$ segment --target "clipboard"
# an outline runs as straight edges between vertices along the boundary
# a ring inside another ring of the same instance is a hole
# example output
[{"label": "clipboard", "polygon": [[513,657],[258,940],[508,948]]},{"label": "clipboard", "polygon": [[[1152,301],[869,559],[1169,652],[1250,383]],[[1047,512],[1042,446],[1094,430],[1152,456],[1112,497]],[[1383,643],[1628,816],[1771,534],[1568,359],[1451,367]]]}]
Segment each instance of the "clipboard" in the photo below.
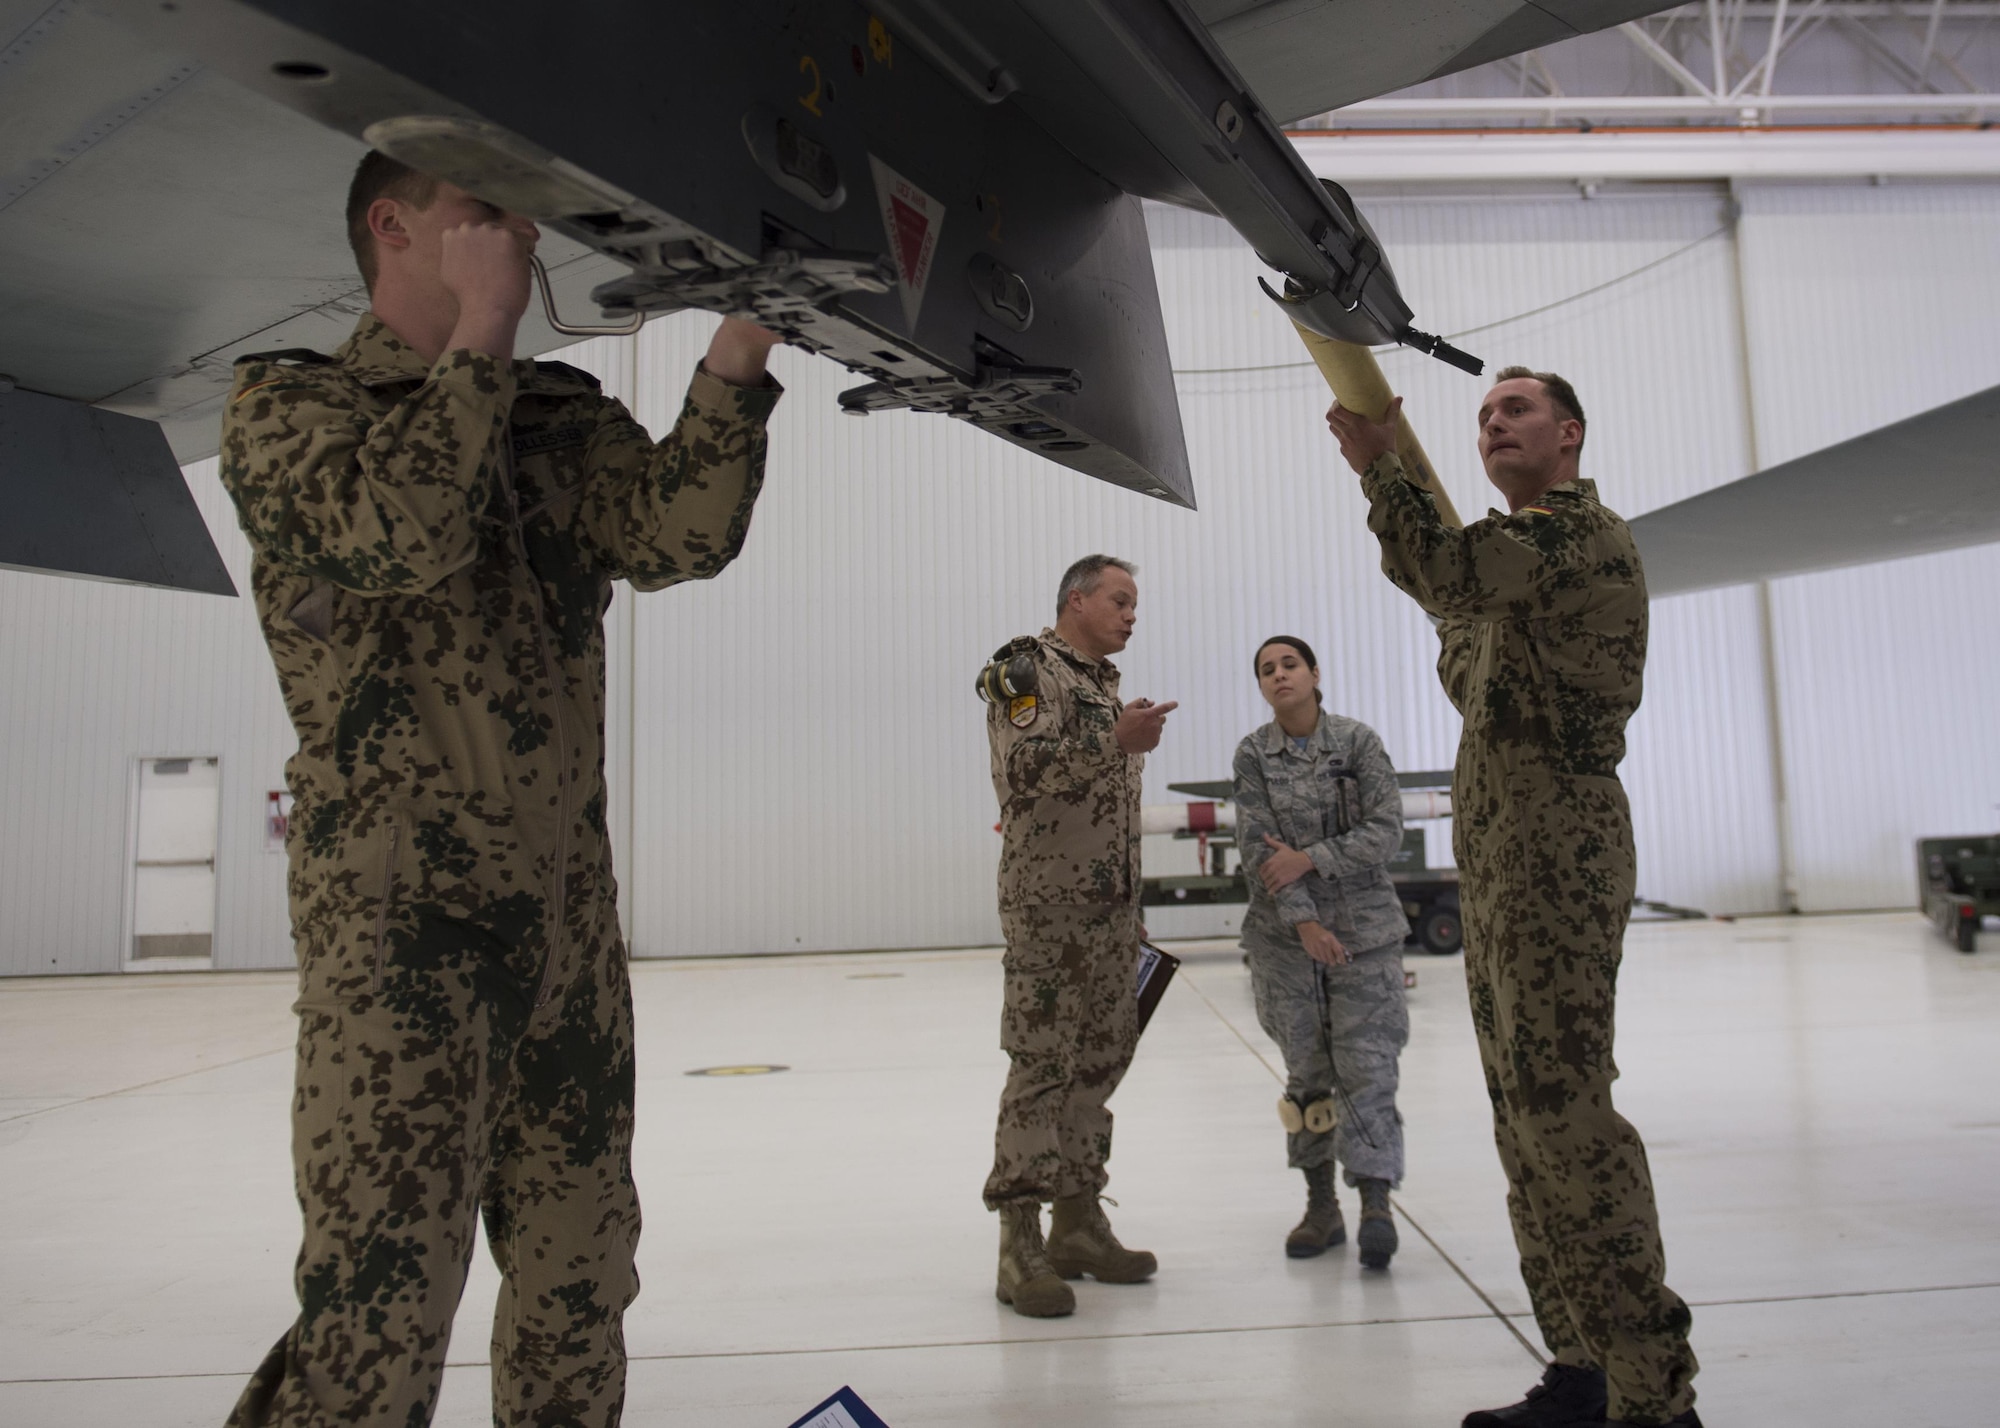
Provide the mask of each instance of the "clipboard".
[{"label": "clipboard", "polygon": [[869,1408],[849,1386],[843,1386],[836,1394],[808,1411],[806,1415],[795,1421],[789,1428],[888,1428],[884,1421]]},{"label": "clipboard", "polygon": [[1180,964],[1180,959],[1142,939],[1139,944],[1139,956],[1136,975],[1136,983],[1138,1034],[1143,1033]]}]

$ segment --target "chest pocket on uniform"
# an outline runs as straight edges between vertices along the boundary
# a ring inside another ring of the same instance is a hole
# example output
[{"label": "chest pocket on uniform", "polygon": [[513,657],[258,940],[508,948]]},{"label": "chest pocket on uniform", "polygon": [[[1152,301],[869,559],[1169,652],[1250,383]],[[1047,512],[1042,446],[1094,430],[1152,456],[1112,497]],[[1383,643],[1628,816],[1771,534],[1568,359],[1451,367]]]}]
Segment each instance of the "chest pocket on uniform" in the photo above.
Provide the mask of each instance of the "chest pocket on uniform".
[{"label": "chest pocket on uniform", "polygon": [[1112,704],[1106,697],[1096,691],[1079,689],[1071,695],[1079,726],[1086,731],[1107,734],[1113,729],[1116,721],[1116,714]]}]

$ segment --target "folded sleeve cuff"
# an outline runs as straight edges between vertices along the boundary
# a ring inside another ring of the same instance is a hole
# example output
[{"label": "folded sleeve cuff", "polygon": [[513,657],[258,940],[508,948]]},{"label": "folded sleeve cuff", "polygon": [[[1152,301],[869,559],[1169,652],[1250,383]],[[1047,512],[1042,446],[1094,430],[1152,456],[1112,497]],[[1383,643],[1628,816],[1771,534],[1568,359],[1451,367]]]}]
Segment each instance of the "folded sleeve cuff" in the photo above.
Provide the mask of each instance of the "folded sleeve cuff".
[{"label": "folded sleeve cuff", "polygon": [[697,408],[726,420],[761,423],[766,420],[783,393],[782,385],[767,373],[761,385],[754,387],[739,386],[717,377],[703,365],[698,365],[689,387],[688,398]]},{"label": "folded sleeve cuff", "polygon": [[1405,479],[1405,470],[1398,456],[1393,450],[1374,459],[1362,472],[1361,481],[1364,491],[1372,500],[1379,499],[1381,493],[1389,484]]}]

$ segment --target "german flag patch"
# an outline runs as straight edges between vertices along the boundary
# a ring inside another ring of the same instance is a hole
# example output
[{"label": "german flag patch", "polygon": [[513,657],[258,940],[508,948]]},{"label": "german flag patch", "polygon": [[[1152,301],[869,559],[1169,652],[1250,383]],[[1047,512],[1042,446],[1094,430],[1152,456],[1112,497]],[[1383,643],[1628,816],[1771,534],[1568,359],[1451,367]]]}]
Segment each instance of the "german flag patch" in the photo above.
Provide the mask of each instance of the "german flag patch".
[{"label": "german flag patch", "polygon": [[1551,508],[1544,505],[1531,505],[1520,509],[1519,514],[1555,515],[1555,511]]},{"label": "german flag patch", "polygon": [[230,401],[238,401],[255,392],[287,380],[295,380],[295,373],[282,373],[249,385],[240,389],[233,394]]}]

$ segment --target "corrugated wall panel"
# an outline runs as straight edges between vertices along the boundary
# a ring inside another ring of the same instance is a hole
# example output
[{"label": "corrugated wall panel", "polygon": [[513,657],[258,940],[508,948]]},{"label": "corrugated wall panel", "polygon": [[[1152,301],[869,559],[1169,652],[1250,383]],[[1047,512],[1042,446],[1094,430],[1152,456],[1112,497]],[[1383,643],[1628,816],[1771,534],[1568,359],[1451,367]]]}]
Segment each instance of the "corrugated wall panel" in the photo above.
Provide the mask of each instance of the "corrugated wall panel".
[{"label": "corrugated wall panel", "polygon": [[[1992,737],[1993,663],[1979,652],[1979,632],[2000,605],[2000,547],[1989,546],[1774,583],[1773,601],[1799,898],[1806,909],[1909,905],[1915,901],[1912,843],[1921,836],[1991,830],[2000,823],[2000,746]],[[1758,433],[1765,463],[1780,462],[2000,382],[2000,184],[1754,186],[1743,191],[1743,254]]]},{"label": "corrugated wall panel", "polygon": [[[1326,396],[1280,315],[1254,292],[1255,262],[1215,219],[1161,209],[1150,214],[1176,367],[1276,367],[1178,378],[1202,511],[1185,513],[1097,485],[937,418],[838,416],[833,395],[853,378],[792,351],[775,363],[791,390],[775,421],[771,480],[742,560],[717,580],[611,606],[611,814],[635,950],[647,955],[981,942],[993,939],[994,806],[972,673],[995,644],[1048,621],[1056,575],[1075,554],[1105,549],[1142,563],[1140,629],[1124,664],[1129,692],[1184,701],[1147,773],[1149,798],[1171,781],[1222,776],[1235,741],[1265,713],[1245,666],[1257,640],[1278,630],[1304,635],[1320,649],[1333,705],[1375,724],[1404,768],[1448,763],[1457,721],[1435,688],[1429,627],[1379,576],[1359,500],[1320,423]],[[219,754],[224,772],[219,964],[280,966],[289,960],[280,859],[262,852],[261,805],[293,744],[248,604],[0,572],[0,778],[0,972],[111,970],[119,966],[129,759],[140,754]],[[1366,198],[1423,323],[1463,338],[1490,361],[1556,367],[1577,377],[1593,422],[1586,465],[1614,507],[1632,515],[1744,473],[1750,462],[1732,246],[1719,193],[1694,187],[1590,200],[1560,193]],[[1777,585],[1775,603],[1800,883],[1810,906],[1907,900],[1907,838],[1990,823],[1996,776],[1976,711],[1992,703],[1992,674],[1961,655],[1962,611],[1994,607],[2000,559],[1988,549]],[[1766,463],[2000,380],[1993,188],[1751,190],[1742,231],[1751,373]],[[1739,589],[1659,602],[1647,691],[1628,758],[1646,896],[1723,911],[1774,907],[1779,879],[1755,592]],[[671,422],[713,320],[690,314],[572,350],[656,432]],[[1489,504],[1472,446],[1479,382],[1400,353],[1385,362],[1466,513]],[[211,467],[191,480],[240,584],[248,557]]]},{"label": "corrugated wall panel", "polygon": [[[218,907],[213,956],[218,968],[278,967],[292,963],[282,855],[266,851],[263,824],[267,791],[283,788],[283,765],[296,746],[249,595],[249,550],[211,459],[184,474],[242,597],[226,599],[0,570],[0,790],[0,968],[0,974],[117,971],[121,968],[131,761],[146,755],[216,755],[222,777],[217,863]],[[599,373],[616,395],[630,388],[631,341],[599,340],[562,355]],[[611,637],[618,649],[620,615],[614,607]]]},{"label": "corrugated wall panel", "polygon": [[[777,365],[791,392],[774,420],[772,475],[743,558],[717,581],[644,600],[638,630],[633,946],[642,956],[992,941],[995,809],[972,673],[998,642],[1049,620],[1056,577],[1072,557],[1100,548],[1140,562],[1140,628],[1122,663],[1127,692],[1183,701],[1147,771],[1148,798],[1165,798],[1167,782],[1225,776],[1235,741],[1266,716],[1247,669],[1256,642],[1284,630],[1317,646],[1333,705],[1378,727],[1402,767],[1448,766],[1457,725],[1431,674],[1436,641],[1418,612],[1381,579],[1359,496],[1324,431],[1325,390],[1311,369],[1183,375],[1179,386],[1202,510],[1193,514],[1128,497],[931,417],[844,418],[832,401],[847,375],[785,352]],[[1729,240],[1722,234],[1632,281],[1468,343],[1495,359],[1554,365],[1579,374],[1595,423],[1590,460],[1613,503],[1635,512],[1742,474],[1746,464]],[[1630,762],[1649,896],[1734,911],[1775,900],[1775,839],[1767,801],[1740,791],[1769,767],[1753,606],[1729,593],[1659,607],[1652,689]],[[1699,189],[1641,201],[1551,197],[1373,202],[1369,209],[1426,319],[1450,330],[1496,321],[1622,277],[1723,227],[1721,195]],[[1219,221],[1162,208],[1150,214],[1175,366],[1192,369],[1297,363],[1302,353],[1282,316],[1255,293],[1256,262]],[[1425,360],[1389,359],[1463,507],[1485,509],[1471,426],[1482,384]],[[707,330],[686,317],[652,326],[640,341],[649,421],[668,416]]]},{"label": "corrugated wall panel", "polygon": [[[218,908],[213,955],[218,968],[281,965],[290,959],[282,857],[263,852],[265,791],[282,787],[282,764],[294,745],[250,601],[0,571],[0,728],[0,787],[9,791],[0,801],[0,973],[113,972],[121,968],[131,761],[146,755],[215,755],[221,759],[221,815],[217,848]],[[237,586],[248,589],[248,551],[210,460],[188,469],[189,484]]]}]

